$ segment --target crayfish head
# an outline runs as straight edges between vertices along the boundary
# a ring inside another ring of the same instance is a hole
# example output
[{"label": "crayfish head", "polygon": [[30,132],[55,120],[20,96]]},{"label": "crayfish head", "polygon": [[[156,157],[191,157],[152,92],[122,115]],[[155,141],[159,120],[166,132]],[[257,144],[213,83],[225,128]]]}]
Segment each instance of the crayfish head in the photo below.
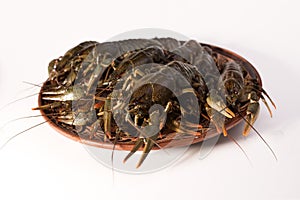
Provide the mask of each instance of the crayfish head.
[{"label": "crayfish head", "polygon": [[236,105],[235,104],[241,94],[242,89],[241,85],[234,80],[230,80],[225,82],[225,94],[227,102],[232,105]]}]

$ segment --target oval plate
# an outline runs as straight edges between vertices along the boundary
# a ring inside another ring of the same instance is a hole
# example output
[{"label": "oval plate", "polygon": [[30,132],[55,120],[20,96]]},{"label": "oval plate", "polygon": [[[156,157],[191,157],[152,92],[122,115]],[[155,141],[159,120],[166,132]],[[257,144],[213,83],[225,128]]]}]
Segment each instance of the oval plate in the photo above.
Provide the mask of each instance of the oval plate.
[{"label": "oval plate", "polygon": [[[75,141],[81,142],[81,143],[107,149],[126,150],[130,150],[134,147],[134,143],[131,144],[123,143],[122,144],[118,143],[114,145],[111,141],[105,142],[96,141],[92,139],[81,138],[75,131],[67,128],[56,123],[56,121],[52,118],[47,116],[44,110],[40,110],[41,113],[45,120],[48,121],[51,126],[57,131],[63,135]],[[212,49],[212,51],[218,55],[221,59],[222,57],[236,62],[242,66],[246,68],[250,75],[255,78],[258,82],[261,87],[262,85],[261,78],[259,74],[252,64],[248,62],[245,58],[229,50],[212,45],[208,44],[200,43],[202,46],[206,46]],[[166,138],[156,141],[162,147],[174,147],[190,145],[191,143],[191,138],[182,139],[170,142],[175,133],[170,133]],[[199,134],[198,137],[196,134],[191,144],[202,142],[202,141],[216,136],[220,134],[214,128],[204,134],[205,136]],[[228,130],[239,124],[243,120],[242,116],[244,117],[246,114],[245,110],[241,115],[237,115],[234,118],[226,120],[225,126],[227,131]],[[38,99],[38,105],[41,106],[43,105],[42,95],[40,91]],[[158,149],[160,148],[154,145],[153,149]],[[47,83],[47,80],[42,87],[41,91]],[[142,146],[141,148],[138,150],[142,150]]]}]

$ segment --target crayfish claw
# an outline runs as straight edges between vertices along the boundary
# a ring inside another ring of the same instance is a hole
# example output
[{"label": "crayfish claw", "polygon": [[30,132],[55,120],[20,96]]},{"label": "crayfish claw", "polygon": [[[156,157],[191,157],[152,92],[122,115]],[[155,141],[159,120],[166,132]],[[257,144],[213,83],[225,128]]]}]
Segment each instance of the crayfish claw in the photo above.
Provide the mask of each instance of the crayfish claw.
[{"label": "crayfish claw", "polygon": [[262,93],[267,97],[275,109],[276,109],[276,105],[275,104],[271,98],[268,94],[264,89],[262,89]]},{"label": "crayfish claw", "polygon": [[221,99],[214,100],[210,95],[206,100],[208,105],[212,108],[214,109],[228,118],[232,118],[236,116],[235,115],[226,105]]},{"label": "crayfish claw", "polygon": [[246,113],[246,117],[245,119],[246,123],[244,128],[243,135],[246,136],[248,135],[251,129],[252,127],[253,129],[253,125],[257,118],[259,113],[260,107],[258,102],[250,99],[250,103],[247,109]]},{"label": "crayfish claw", "polygon": [[139,168],[145,159],[148,155],[155,144],[159,146],[156,142],[158,136],[160,132],[160,124],[161,120],[163,120],[165,116],[165,112],[160,113],[159,110],[154,110],[150,115],[150,121],[151,121],[149,125],[144,127],[140,130],[141,137],[136,141],[135,145],[132,149],[130,153],[126,156],[123,162],[125,162],[144,144],[145,144],[142,155],[140,159],[137,164],[136,168]]},{"label": "crayfish claw", "polygon": [[271,110],[266,100],[262,95],[261,98],[263,103],[264,103],[268,110],[270,114],[270,117],[274,116],[273,115]]},{"label": "crayfish claw", "polygon": [[124,163],[138,150],[143,144],[143,138],[139,138],[136,142],[134,146],[131,150],[129,154],[124,158],[123,163]]},{"label": "crayfish claw", "polygon": [[61,102],[54,102],[52,103],[51,103],[39,106],[37,107],[31,109],[33,110],[40,110],[51,109],[56,108],[62,105]]},{"label": "crayfish claw", "polygon": [[136,142],[134,146],[126,157],[124,158],[123,163],[125,163],[140,147],[144,144],[145,144],[142,155],[138,162],[136,166],[136,168],[139,168],[150,152],[155,143],[156,140],[158,136],[158,134],[156,134],[148,138],[139,138]]},{"label": "crayfish claw", "polygon": [[158,136],[158,134],[156,134],[151,137],[146,139],[145,143],[145,147],[144,147],[142,155],[136,166],[136,168],[139,168],[141,166],[145,159],[148,155],[155,143],[154,140],[155,142]]}]

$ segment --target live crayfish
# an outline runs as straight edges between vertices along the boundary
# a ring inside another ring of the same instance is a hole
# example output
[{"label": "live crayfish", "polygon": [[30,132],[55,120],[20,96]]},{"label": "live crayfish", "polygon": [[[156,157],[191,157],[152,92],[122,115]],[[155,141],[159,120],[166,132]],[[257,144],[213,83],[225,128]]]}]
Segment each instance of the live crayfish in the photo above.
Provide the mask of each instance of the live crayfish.
[{"label": "live crayfish", "polygon": [[[39,107],[33,109],[39,109],[48,121],[67,136],[85,143],[106,148],[115,148],[131,150],[124,162],[138,150],[143,149],[143,153],[137,167],[141,165],[151,149],[163,147],[176,137],[174,132],[180,135],[174,145],[185,145],[184,140],[189,137],[193,137],[195,142],[201,141],[222,132],[227,137],[227,130],[236,122],[244,118],[246,122],[243,135],[247,136],[258,115],[260,98],[264,102],[271,115],[271,111],[263,95],[267,96],[275,108],[274,103],[263,89],[259,75],[253,67],[246,60],[231,52],[211,45],[201,44],[194,40],[181,41],[171,38],[155,38],[153,39],[132,39],[120,41],[100,43],[91,41],[82,43],[71,49],[63,56],[50,62],[48,69],[49,77],[41,89],[39,100]],[[214,132],[209,125],[211,121],[215,126]]]}]

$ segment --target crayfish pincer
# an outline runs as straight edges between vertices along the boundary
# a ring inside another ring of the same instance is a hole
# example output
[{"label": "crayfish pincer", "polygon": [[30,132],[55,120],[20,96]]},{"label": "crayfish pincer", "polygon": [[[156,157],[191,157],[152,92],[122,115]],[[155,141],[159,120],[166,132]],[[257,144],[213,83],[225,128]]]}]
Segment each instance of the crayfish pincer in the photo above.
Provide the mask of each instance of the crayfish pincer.
[{"label": "crayfish pincer", "polygon": [[120,149],[130,151],[124,159],[124,163],[137,151],[142,150],[143,152],[137,166],[141,165],[151,150],[165,147],[182,146],[202,141],[220,134],[228,136],[227,131],[241,121],[246,121],[242,135],[248,135],[259,113],[259,100],[263,101],[272,116],[271,110],[265,97],[275,106],[273,102],[263,88],[261,79],[255,68],[246,60],[240,56],[225,49],[211,45],[200,43],[194,40],[182,41],[171,38],[155,38],[151,39],[133,39],[111,42],[100,43],[93,41],[84,42],[71,49],[64,55],[50,62],[48,70],[50,75],[42,86],[39,96],[39,107],[35,108],[41,111],[42,115],[58,130],[66,136],[83,143],[103,148]]}]

